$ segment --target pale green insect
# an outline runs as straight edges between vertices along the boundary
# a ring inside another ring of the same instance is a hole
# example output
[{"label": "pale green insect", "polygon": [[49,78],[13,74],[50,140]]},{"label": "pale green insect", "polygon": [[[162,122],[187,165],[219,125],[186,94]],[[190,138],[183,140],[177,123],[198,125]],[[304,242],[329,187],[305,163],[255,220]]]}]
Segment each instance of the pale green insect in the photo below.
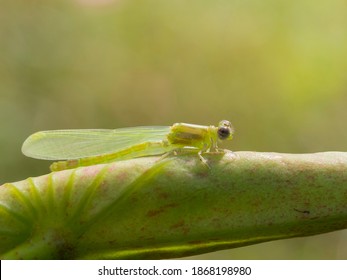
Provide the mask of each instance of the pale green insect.
[{"label": "pale green insect", "polygon": [[224,120],[219,123],[218,127],[212,126],[205,126],[182,123],[176,123],[170,126],[132,127],[109,130],[105,129],[85,129],[41,131],[33,134],[27,138],[23,144],[22,149],[23,154],[29,157],[47,160],[65,160],[53,163],[49,168],[53,171],[75,168],[81,166],[86,166],[123,160],[139,157],[164,154],[170,152],[182,149],[190,149],[196,152],[204,163],[205,161],[200,153],[218,151],[217,144],[218,140],[231,140],[233,136],[233,128],[229,121]]}]

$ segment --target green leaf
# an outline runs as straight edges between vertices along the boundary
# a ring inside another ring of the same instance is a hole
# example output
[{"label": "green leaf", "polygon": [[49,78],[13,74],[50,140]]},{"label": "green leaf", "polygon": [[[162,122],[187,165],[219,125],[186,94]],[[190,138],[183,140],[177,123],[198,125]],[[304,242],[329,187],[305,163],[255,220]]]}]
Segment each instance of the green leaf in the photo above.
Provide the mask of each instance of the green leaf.
[{"label": "green leaf", "polygon": [[5,184],[0,187],[0,259],[152,259],[181,257],[279,239],[317,234],[347,228],[347,153],[333,152],[310,154],[288,154],[245,152],[228,152],[224,154],[205,154],[209,167],[202,163],[195,153],[164,158],[148,157],[51,173],[37,178],[29,178],[23,181]]}]

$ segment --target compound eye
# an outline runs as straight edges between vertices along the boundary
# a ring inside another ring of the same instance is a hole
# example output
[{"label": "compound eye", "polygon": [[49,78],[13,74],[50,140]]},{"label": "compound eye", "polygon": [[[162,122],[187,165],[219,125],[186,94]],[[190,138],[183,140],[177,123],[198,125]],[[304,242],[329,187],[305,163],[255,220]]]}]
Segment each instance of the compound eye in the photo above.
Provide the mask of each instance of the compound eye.
[{"label": "compound eye", "polygon": [[229,138],[229,137],[231,133],[230,127],[226,127],[222,126],[223,127],[219,127],[218,130],[218,135],[219,139],[223,140]]},{"label": "compound eye", "polygon": [[222,126],[227,127],[231,127],[232,126],[230,122],[226,120],[222,120],[219,124],[219,127],[224,127]]}]

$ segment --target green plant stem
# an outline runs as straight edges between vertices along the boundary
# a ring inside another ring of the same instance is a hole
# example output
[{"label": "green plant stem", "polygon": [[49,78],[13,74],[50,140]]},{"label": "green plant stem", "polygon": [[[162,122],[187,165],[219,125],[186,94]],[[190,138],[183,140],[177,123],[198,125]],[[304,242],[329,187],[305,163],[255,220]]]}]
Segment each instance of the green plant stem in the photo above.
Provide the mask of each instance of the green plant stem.
[{"label": "green plant stem", "polygon": [[151,259],[180,257],[279,239],[318,234],[345,228],[347,227],[347,153],[333,152],[310,154],[289,154],[246,152],[228,152],[224,154],[204,154],[208,162],[208,167],[201,162],[196,154],[172,156],[166,158],[154,157],[142,158],[57,172],[19,182],[5,184],[0,187],[0,255],[2,259]]}]

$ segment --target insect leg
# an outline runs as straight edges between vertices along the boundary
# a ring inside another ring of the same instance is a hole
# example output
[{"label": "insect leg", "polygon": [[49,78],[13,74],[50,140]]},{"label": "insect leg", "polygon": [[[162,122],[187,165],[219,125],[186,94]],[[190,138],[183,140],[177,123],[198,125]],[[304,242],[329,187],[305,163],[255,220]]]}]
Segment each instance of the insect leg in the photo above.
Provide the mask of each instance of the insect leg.
[{"label": "insect leg", "polygon": [[211,169],[211,168],[207,162],[207,160],[202,156],[202,152],[204,151],[201,150],[198,152],[198,156],[199,158],[203,164],[204,165],[208,168]]}]

